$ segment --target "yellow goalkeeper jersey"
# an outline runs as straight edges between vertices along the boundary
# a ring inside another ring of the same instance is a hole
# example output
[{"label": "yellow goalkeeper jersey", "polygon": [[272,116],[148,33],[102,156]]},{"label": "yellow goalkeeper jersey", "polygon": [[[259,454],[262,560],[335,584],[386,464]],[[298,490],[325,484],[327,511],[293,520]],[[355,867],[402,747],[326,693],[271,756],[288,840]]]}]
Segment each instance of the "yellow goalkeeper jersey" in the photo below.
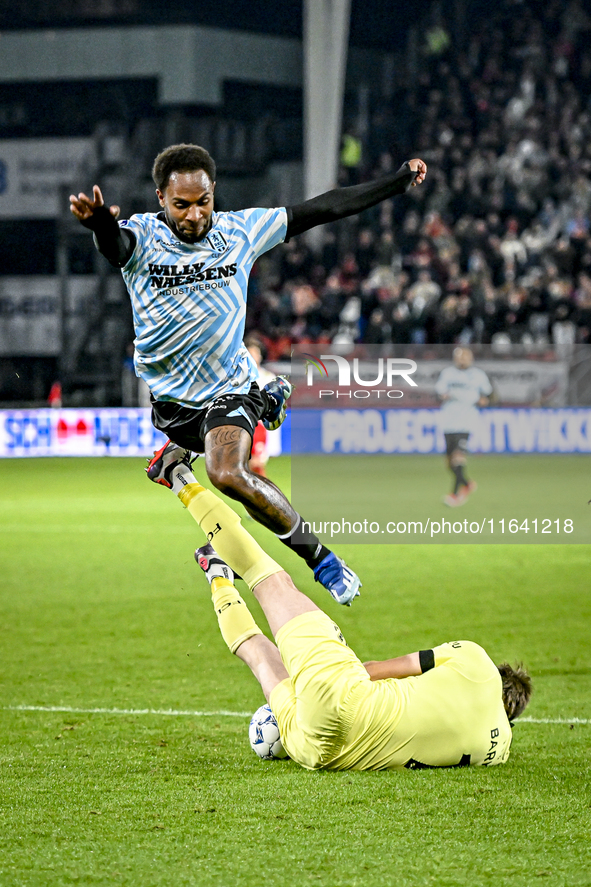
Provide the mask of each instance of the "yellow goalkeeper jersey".
[{"label": "yellow goalkeeper jersey", "polygon": [[343,745],[334,758],[324,766],[328,769],[419,769],[427,767],[483,765],[495,765],[505,762],[509,755],[512,733],[502,700],[502,680],[497,668],[481,646],[471,641],[457,641],[434,647],[434,667],[419,676],[400,679],[389,679],[372,682],[370,692],[364,694],[351,728]]}]

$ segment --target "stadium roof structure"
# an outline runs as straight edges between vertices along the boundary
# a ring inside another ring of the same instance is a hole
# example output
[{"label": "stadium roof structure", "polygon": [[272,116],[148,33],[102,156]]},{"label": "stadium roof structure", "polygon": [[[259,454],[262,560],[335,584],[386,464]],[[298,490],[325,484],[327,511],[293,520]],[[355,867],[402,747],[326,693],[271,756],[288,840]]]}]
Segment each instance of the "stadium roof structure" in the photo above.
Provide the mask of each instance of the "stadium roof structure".
[{"label": "stadium roof structure", "polygon": [[[167,8],[163,21],[161,0],[122,0],[116,3],[93,3],[76,0],[57,0],[50,4],[41,0],[23,0],[16,5],[0,0],[0,29],[4,31],[48,27],[55,28],[124,25],[197,25],[299,38],[302,34],[304,0],[284,0],[279,5],[273,0],[260,0],[255,4],[242,0],[228,4],[221,4],[215,0],[202,0],[197,4],[189,0],[178,0]],[[431,7],[431,0],[416,0],[412,4],[387,0],[352,0],[350,44],[355,46],[396,51],[402,48],[408,28],[419,21]],[[466,0],[465,5],[474,5]]]}]

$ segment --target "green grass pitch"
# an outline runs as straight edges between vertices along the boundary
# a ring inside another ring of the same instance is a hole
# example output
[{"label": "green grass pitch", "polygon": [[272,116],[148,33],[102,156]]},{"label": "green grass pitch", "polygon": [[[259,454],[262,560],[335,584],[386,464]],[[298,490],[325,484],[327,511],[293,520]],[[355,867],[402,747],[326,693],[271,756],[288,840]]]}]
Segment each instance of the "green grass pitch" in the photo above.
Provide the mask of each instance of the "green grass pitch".
[{"label": "green grass pitch", "polygon": [[[282,887],[421,887],[503,887],[591,885],[589,751],[591,744],[589,545],[350,545],[337,548],[364,579],[362,595],[351,608],[339,608],[270,534],[249,520],[247,527],[292,573],[297,583],[338,621],[350,645],[364,658],[381,658],[461,637],[478,641],[497,660],[522,658],[532,671],[536,689],[525,723],[518,723],[508,765],[487,769],[362,773],[307,773],[291,762],[260,763],[248,746],[246,716],[264,701],[252,676],[220,641],[207,587],[192,559],[193,548],[202,543],[201,531],[170,493],[147,482],[139,459],[0,460],[1,755],[0,764],[0,886],[125,885],[132,887],[257,887],[261,884]],[[273,460],[270,474],[285,489],[289,483],[289,461]]]},{"label": "green grass pitch", "polygon": [[[584,454],[490,455],[474,454],[468,458],[468,477],[477,481],[479,490],[460,508],[448,509],[441,500],[451,489],[451,476],[441,456],[401,455],[298,455],[292,461],[292,494],[294,506],[312,522],[323,539],[346,543],[483,544],[591,543],[591,508],[588,504],[591,492],[591,456]],[[395,534],[384,529],[396,526]]]}]

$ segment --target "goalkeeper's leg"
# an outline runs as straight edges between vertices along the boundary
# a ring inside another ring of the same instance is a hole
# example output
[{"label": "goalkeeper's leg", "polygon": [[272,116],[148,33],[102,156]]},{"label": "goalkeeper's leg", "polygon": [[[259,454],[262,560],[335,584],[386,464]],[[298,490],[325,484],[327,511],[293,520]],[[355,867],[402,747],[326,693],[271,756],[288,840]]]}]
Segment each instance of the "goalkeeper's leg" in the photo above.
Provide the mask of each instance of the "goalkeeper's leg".
[{"label": "goalkeeper's leg", "polygon": [[192,471],[189,451],[183,450],[172,444],[164,447],[155,456],[147,470],[151,480],[166,486],[174,492],[203,530],[209,540],[226,563],[251,587],[283,568],[267,555],[243,527],[237,514],[213,492],[198,483]]},{"label": "goalkeeper's leg", "polygon": [[269,702],[270,694],[277,685],[289,677],[281,658],[279,651],[275,644],[262,634],[246,604],[233,584],[234,573],[216,553],[211,545],[207,545],[195,552],[195,557],[211,586],[212,600],[222,636],[229,649],[247,664],[261,685],[265,697]]}]

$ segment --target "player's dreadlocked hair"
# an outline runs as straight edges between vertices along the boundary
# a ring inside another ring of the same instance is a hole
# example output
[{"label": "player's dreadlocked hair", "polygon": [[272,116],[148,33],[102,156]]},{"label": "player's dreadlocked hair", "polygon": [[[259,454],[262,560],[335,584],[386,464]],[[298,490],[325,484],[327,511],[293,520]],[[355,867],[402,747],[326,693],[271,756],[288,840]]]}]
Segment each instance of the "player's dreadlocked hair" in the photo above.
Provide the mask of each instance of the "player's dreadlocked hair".
[{"label": "player's dreadlocked hair", "polygon": [[185,173],[203,170],[214,183],[216,178],[216,166],[214,160],[204,148],[190,144],[170,145],[156,157],[152,169],[152,177],[158,189],[163,193],[173,172]]},{"label": "player's dreadlocked hair", "polygon": [[510,722],[522,714],[530,699],[532,691],[532,682],[522,663],[516,663],[514,667],[505,662],[497,666],[502,678],[502,693],[505,710]]}]

